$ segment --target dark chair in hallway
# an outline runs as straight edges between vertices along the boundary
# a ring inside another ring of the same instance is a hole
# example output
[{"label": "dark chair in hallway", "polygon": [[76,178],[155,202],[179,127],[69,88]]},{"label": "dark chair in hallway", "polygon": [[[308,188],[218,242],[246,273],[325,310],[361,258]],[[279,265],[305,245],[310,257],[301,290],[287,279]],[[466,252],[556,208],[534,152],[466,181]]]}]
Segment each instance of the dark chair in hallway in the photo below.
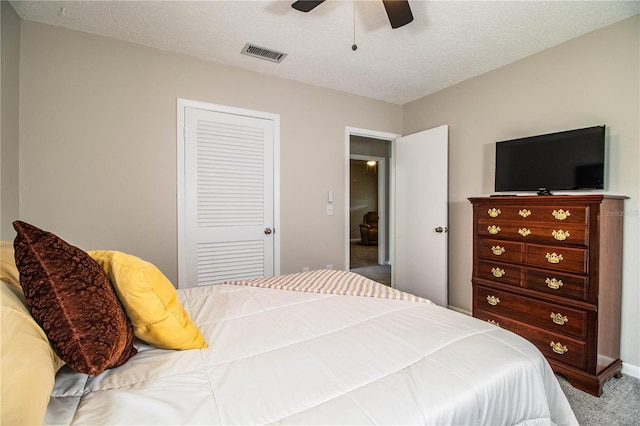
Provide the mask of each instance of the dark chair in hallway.
[{"label": "dark chair in hallway", "polygon": [[376,245],[378,242],[378,222],[379,218],[377,212],[369,212],[364,215],[363,221],[360,225],[360,229],[361,237],[362,244],[369,245]]}]

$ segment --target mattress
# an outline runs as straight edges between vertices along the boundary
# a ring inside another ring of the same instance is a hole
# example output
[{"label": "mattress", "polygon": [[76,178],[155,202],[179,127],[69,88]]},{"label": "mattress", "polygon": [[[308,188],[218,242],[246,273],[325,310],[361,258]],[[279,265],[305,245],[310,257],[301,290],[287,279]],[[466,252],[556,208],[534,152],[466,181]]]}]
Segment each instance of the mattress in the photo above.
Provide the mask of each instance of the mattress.
[{"label": "mattress", "polygon": [[373,294],[355,295],[279,288],[242,282],[177,290],[180,299],[210,345],[207,349],[182,351],[162,350],[137,341],[138,353],[125,364],[93,377],[63,367],[58,373],[45,420],[46,424],[102,425],[117,424],[429,424],[445,425],[497,424],[578,424],[551,368],[537,349],[525,339],[495,326],[416,298],[411,300]]}]

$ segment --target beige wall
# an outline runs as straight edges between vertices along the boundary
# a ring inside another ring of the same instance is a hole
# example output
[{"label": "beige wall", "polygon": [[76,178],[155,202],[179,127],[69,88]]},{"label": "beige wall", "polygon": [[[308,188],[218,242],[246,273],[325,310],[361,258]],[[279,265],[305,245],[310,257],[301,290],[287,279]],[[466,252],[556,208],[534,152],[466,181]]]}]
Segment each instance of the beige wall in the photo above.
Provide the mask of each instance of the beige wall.
[{"label": "beige wall", "polygon": [[472,215],[468,197],[486,195],[493,193],[494,143],[500,140],[603,124],[608,128],[608,193],[629,195],[625,208],[623,295],[622,360],[640,367],[639,260],[640,141],[639,33],[640,19],[637,15],[630,19],[573,40],[403,106],[403,135],[445,124],[449,124],[449,198],[449,300],[451,305],[470,311],[472,296],[471,286],[472,254]]},{"label": "beige wall", "polygon": [[176,98],[183,98],[279,114],[281,125],[281,230],[281,273],[299,272],[304,267],[321,268],[328,264],[345,269],[347,225],[343,214],[326,215],[326,192],[333,190],[335,212],[346,212],[345,126],[400,133],[401,127],[401,106],[391,104],[264,75],[103,37],[53,27],[23,20],[21,36],[21,58],[20,211],[22,219],[55,233],[83,249],[117,249],[138,255],[156,264],[174,283],[177,277],[176,194]]},{"label": "beige wall", "polygon": [[19,60],[20,38],[20,19],[8,1],[1,1],[1,114],[0,121],[1,125],[0,168],[0,239],[12,239],[15,234],[11,223],[19,217],[19,159]]}]

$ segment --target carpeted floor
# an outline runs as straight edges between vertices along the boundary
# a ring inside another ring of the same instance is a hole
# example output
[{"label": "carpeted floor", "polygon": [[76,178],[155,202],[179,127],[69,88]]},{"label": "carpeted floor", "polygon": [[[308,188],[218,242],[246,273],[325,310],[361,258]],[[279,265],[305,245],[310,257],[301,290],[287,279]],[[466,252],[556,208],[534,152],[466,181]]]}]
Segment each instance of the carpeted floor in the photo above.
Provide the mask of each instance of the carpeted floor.
[{"label": "carpeted floor", "polygon": [[364,245],[359,241],[350,241],[350,268],[359,268],[373,266],[377,265],[378,255],[378,245]]},{"label": "carpeted floor", "polygon": [[604,386],[604,391],[602,397],[595,397],[572,387],[567,380],[558,375],[559,382],[581,426],[640,425],[640,379],[625,375],[621,379],[611,379]]},{"label": "carpeted floor", "polygon": [[352,241],[350,244],[350,271],[357,273],[377,282],[390,286],[391,284],[391,265],[380,265],[377,263],[378,259],[378,246],[374,245],[369,246],[360,244],[361,243]]}]

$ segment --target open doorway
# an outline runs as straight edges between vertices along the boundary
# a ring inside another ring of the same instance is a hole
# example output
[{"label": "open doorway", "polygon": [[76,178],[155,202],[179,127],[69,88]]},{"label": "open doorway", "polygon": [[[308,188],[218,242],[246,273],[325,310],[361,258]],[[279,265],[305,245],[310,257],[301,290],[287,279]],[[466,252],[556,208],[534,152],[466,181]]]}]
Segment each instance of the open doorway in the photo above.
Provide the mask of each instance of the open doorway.
[{"label": "open doorway", "polygon": [[349,137],[348,193],[349,197],[348,227],[349,255],[348,263],[350,271],[355,272],[386,285],[392,286],[390,238],[390,179],[391,137],[383,138],[351,133]]}]

